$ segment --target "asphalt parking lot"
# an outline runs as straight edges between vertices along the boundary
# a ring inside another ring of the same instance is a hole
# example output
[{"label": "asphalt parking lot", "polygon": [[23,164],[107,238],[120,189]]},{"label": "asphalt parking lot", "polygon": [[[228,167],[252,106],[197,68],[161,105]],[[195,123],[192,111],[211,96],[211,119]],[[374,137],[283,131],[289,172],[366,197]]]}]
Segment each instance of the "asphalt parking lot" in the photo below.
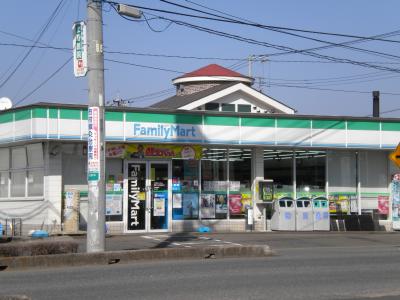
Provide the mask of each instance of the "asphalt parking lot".
[{"label": "asphalt parking lot", "polygon": [[[238,246],[243,245],[268,245],[274,250],[283,250],[301,248],[316,248],[361,247],[374,247],[387,246],[400,247],[400,232],[309,232],[305,233],[293,232],[244,232],[240,233],[209,233],[205,234],[197,233],[152,233],[106,236],[106,251],[170,248],[187,248],[207,246],[212,246],[214,247],[232,245]],[[73,238],[79,242],[78,252],[86,252],[86,236],[77,236]]]}]

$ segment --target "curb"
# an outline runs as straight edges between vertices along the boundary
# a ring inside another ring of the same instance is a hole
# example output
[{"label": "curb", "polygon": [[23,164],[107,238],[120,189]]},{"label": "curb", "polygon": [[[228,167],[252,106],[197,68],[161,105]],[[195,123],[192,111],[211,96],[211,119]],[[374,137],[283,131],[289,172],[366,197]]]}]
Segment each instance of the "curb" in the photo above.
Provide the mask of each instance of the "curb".
[{"label": "curb", "polygon": [[128,263],[136,261],[152,260],[185,259],[224,258],[229,257],[266,257],[274,254],[270,247],[265,245],[252,245],[248,246],[234,246],[212,247],[184,248],[171,248],[153,249],[135,250],[115,251],[91,253],[79,253],[51,255],[26,256],[16,257],[0,257],[0,271],[6,271],[23,270],[33,268],[37,268],[42,269],[55,267],[93,265],[104,265],[120,263]]}]

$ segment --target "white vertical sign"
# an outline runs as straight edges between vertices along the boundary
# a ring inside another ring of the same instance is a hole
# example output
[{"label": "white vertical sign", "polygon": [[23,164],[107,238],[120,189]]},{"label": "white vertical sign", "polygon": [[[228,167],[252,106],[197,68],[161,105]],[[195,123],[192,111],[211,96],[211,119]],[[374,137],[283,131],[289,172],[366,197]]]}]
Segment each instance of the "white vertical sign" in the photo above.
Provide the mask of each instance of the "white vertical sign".
[{"label": "white vertical sign", "polygon": [[86,29],[86,25],[84,21],[74,22],[72,29],[73,31],[73,47],[74,69],[74,73],[75,77],[81,77],[86,76],[87,70],[88,70],[87,65],[87,52]]},{"label": "white vertical sign", "polygon": [[100,115],[100,111],[99,107],[89,107],[88,110],[88,181],[98,181],[100,178],[100,151],[99,136],[100,132],[99,129],[100,125],[100,121],[99,117]]}]

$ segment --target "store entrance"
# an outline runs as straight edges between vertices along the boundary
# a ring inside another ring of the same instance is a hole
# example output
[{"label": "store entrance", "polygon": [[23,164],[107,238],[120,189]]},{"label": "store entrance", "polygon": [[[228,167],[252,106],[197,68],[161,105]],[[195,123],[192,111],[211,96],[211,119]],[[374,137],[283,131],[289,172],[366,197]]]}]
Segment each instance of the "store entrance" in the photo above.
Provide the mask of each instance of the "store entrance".
[{"label": "store entrance", "polygon": [[125,180],[124,200],[125,204],[124,219],[124,232],[142,232],[155,231],[160,232],[169,230],[171,221],[171,211],[170,207],[171,191],[171,162],[167,161],[126,161],[124,168]]}]

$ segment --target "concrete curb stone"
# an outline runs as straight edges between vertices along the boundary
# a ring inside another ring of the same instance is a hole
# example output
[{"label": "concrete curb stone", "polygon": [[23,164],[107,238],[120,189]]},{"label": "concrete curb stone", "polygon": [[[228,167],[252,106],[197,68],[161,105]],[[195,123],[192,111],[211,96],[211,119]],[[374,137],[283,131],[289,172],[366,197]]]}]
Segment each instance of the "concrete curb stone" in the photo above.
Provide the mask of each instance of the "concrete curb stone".
[{"label": "concrete curb stone", "polygon": [[55,267],[64,267],[90,265],[103,265],[119,263],[128,263],[136,261],[154,260],[183,259],[225,258],[226,257],[265,257],[274,255],[273,251],[268,246],[262,245],[249,245],[247,246],[233,246],[211,247],[183,248],[169,248],[153,249],[133,250],[113,251],[93,253],[79,253],[48,255],[29,256],[11,257],[0,257],[0,271],[4,271],[23,270],[33,268],[41,269]]}]

